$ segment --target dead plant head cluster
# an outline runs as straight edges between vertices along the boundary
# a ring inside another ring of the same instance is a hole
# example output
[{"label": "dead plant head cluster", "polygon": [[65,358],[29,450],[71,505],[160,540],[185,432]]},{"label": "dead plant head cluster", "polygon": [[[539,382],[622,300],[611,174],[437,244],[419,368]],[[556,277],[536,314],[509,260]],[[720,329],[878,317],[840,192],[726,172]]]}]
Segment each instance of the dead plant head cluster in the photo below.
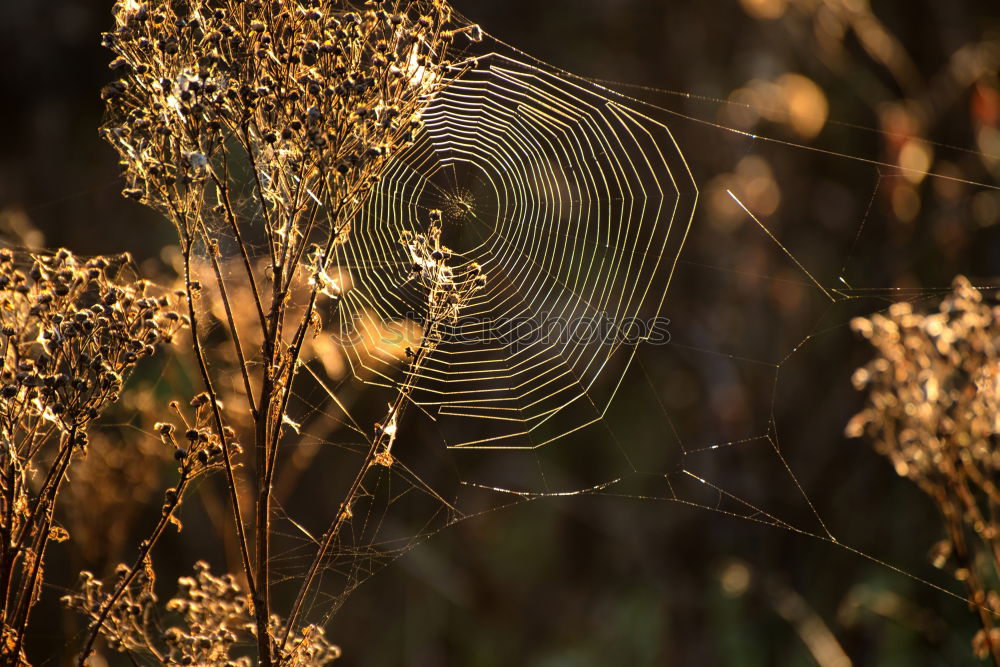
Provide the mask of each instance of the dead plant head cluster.
[{"label": "dead plant head cluster", "polygon": [[1000,629],[994,627],[993,613],[1000,609],[1000,596],[994,588],[1000,568],[1000,489],[995,485],[1000,469],[1000,311],[1000,306],[990,302],[962,276],[934,313],[919,313],[907,302],[895,303],[886,313],[853,320],[852,327],[876,347],[877,357],[853,375],[855,387],[868,390],[868,404],[847,426],[847,436],[868,436],[877,450],[891,461],[897,473],[918,484],[932,499],[944,517],[948,537],[936,546],[931,557],[938,567],[952,566],[956,577],[968,586],[971,606],[978,612],[983,627],[974,640],[975,652],[1000,664]]},{"label": "dead plant head cluster", "polygon": [[[1000,469],[1000,399],[995,378],[1000,370],[1000,307],[985,302],[982,294],[962,276],[955,280],[954,291],[942,301],[936,313],[916,313],[910,303],[900,302],[890,307],[887,314],[855,319],[851,326],[875,346],[879,356],[853,375],[855,387],[869,390],[868,406],[851,420],[846,432],[853,438],[865,434],[873,439],[879,452],[890,458],[898,474],[914,481],[934,497],[943,492],[941,486],[948,486],[960,469],[974,474],[968,480],[978,492],[993,494],[992,478]],[[976,529],[988,530],[985,524]]]},{"label": "dead plant head cluster", "polygon": [[[194,575],[181,577],[177,580],[177,593],[160,609],[154,588],[155,574],[151,565],[144,568],[115,602],[111,612],[105,621],[104,635],[112,649],[156,660],[159,664],[249,667],[255,662],[245,655],[246,646],[253,643],[256,627],[253,621],[252,602],[233,575],[214,576],[207,563],[200,561],[194,564]],[[295,652],[286,656],[287,664],[303,667],[320,667],[340,657],[340,650],[328,642],[321,627],[307,626],[293,636]],[[78,590],[63,599],[72,608],[95,621],[112,596],[103,582],[84,571]],[[129,575],[129,568],[121,566],[115,576],[117,585]],[[283,631],[280,619],[273,615],[271,631],[276,634]],[[162,622],[163,611],[167,611],[168,625]]]},{"label": "dead plant head cluster", "polygon": [[163,211],[181,227],[192,224],[191,216],[204,214],[220,218],[235,215],[227,186],[235,146],[242,150],[241,160],[250,160],[271,244],[280,245],[284,236],[308,236],[309,216],[298,216],[317,200],[331,203],[334,210],[353,207],[368,190],[385,160],[411,142],[421,125],[420,110],[443,81],[448,45],[455,35],[448,6],[439,0],[398,3],[369,2],[364,10],[341,0],[312,0],[300,4],[268,0],[196,0],[181,2],[123,0],[115,6],[116,30],[104,34],[104,44],[117,54],[110,67],[121,77],[103,90],[111,114],[104,135],[120,154],[128,185],[124,192]]},{"label": "dead plant head cluster", "polygon": [[146,282],[129,277],[127,257],[98,257],[83,261],[64,249],[50,255],[0,251],[0,329],[3,351],[0,373],[0,495],[0,592],[3,632],[0,654],[7,661],[24,660],[21,650],[31,609],[38,600],[44,575],[43,560],[47,544],[69,538],[68,533],[53,522],[58,495],[73,459],[87,452],[88,428],[122,392],[123,384],[140,359],[155,354],[158,344],[170,342],[187,317],[174,311],[171,294],[155,294]]},{"label": "dead plant head cluster", "polygon": [[[351,223],[392,159],[418,140],[427,107],[472,59],[455,60],[455,40],[479,41],[482,30],[465,22],[442,0],[116,0],[113,29],[102,35],[116,79],[101,90],[109,113],[101,135],[117,151],[125,182],[123,195],[162,212],[177,231],[180,289],[170,294],[131,276],[128,257],[80,259],[64,249],[53,254],[0,252],[0,665],[26,665],[25,634],[43,588],[46,546],[71,538],[57,522],[56,504],[73,462],[88,453],[88,429],[120,395],[135,366],[184,329],[188,358],[176,361],[198,389],[184,389],[185,401],[165,399],[129,422],[145,446],[102,450],[69,498],[82,504],[65,516],[87,526],[80,516],[151,498],[160,474],[108,473],[112,465],[157,467],[174,476],[131,562],[102,579],[86,571],[62,602],[88,621],[76,665],[98,664],[102,645],[137,664],[249,667],[320,667],[341,657],[321,628],[386,543],[369,542],[367,507],[398,491],[378,481],[386,470],[417,478],[393,453],[403,413],[444,335],[488,281],[481,265],[453,263],[454,252],[442,244],[442,210],[434,209],[398,238],[410,282],[427,296],[420,333],[408,336],[394,357],[403,363],[384,420],[360,425],[331,391],[322,392],[367,444],[336,459],[358,466],[329,476],[344,488],[311,490],[310,503],[329,512],[319,529],[295,521],[285,497],[296,484],[295,456],[304,461],[301,425],[292,418],[308,401],[310,415],[328,415],[294,384],[311,356],[321,356],[328,376],[344,373],[343,344],[309,342],[352,291],[350,268],[336,265],[340,247],[351,242]],[[931,495],[945,517],[948,535],[936,555],[939,566],[951,561],[983,623],[974,647],[1000,664],[1000,635],[988,610],[1000,611],[1000,593],[994,590],[1000,568],[1000,452],[1000,307],[990,305],[962,278],[935,313],[921,314],[905,303],[851,324],[876,347],[879,356],[853,376],[856,387],[868,390],[868,404],[846,429],[851,436],[868,435],[900,473]],[[178,511],[197,479],[217,472],[224,504],[204,489],[203,504],[217,530],[205,531],[227,555],[231,572],[217,577],[202,560],[179,582],[176,596],[160,604],[153,550],[168,528],[182,529]],[[309,537],[292,551],[294,576],[273,573],[274,554],[293,538],[275,529],[275,518]],[[458,219],[472,218],[471,194],[444,200],[445,212]],[[417,479],[439,507],[451,504]],[[324,384],[312,368],[306,381]],[[99,490],[120,480],[115,492]]]},{"label": "dead plant head cluster", "polygon": [[[279,0],[121,0],[114,5],[115,28],[103,36],[117,79],[101,91],[110,112],[102,135],[118,152],[126,184],[123,194],[163,213],[177,229],[192,356],[204,389],[190,404],[194,414],[173,402],[174,417],[154,426],[178,462],[178,482],[165,493],[161,519],[141,544],[135,564],[124,569],[109,591],[91,576],[66,601],[89,616],[92,624],[79,661],[83,665],[101,635],[116,649],[181,664],[243,664],[229,653],[231,631],[252,633],[260,665],[319,665],[340,655],[316,627],[301,618],[348,512],[338,511],[324,535],[283,623],[273,611],[271,562],[272,498],[288,415],[293,386],[310,333],[316,338],[323,329],[318,297],[327,297],[335,309],[341,298],[341,285],[329,275],[336,247],[350,241],[350,223],[391,158],[414,142],[424,109],[454,73],[448,54],[454,39],[479,40],[482,31],[457,20],[445,0],[380,1],[310,0],[294,3]],[[233,531],[229,542],[240,557],[242,573],[216,580],[203,567],[166,611],[185,615],[187,628],[152,634],[145,619],[155,598],[151,589],[138,601],[135,591],[152,585],[151,549],[168,524],[180,525],[175,515],[192,480],[211,470],[223,471]],[[345,509],[361,494],[380,435],[341,503]],[[457,304],[443,301],[439,309],[454,310]]]},{"label": "dead plant head cluster", "polygon": [[4,338],[4,365],[0,377],[0,428],[4,440],[15,444],[30,440],[29,452],[38,448],[54,433],[73,433],[78,445],[86,444],[86,428],[110,402],[117,401],[125,378],[141,357],[153,355],[159,342],[170,342],[186,318],[171,309],[170,295],[147,295],[147,282],[140,280],[120,282],[117,276],[123,258],[96,258],[83,262],[64,249],[53,255],[29,255],[19,258],[7,250],[0,251],[0,324]]}]

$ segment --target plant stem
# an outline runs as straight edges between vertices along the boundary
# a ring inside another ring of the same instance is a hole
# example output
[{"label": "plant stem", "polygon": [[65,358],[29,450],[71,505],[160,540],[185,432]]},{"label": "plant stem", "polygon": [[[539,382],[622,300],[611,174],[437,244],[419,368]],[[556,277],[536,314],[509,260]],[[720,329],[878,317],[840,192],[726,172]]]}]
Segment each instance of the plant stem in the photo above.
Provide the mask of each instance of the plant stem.
[{"label": "plant stem", "polygon": [[185,463],[182,468],[181,477],[176,488],[176,494],[173,500],[168,500],[165,509],[149,537],[140,544],[140,553],[126,575],[119,583],[102,608],[98,616],[92,625],[78,660],[78,667],[84,667],[104,623],[118,601],[128,588],[146,561],[152,549],[172,519],[177,508],[180,504],[184,493],[190,480],[191,464]]}]

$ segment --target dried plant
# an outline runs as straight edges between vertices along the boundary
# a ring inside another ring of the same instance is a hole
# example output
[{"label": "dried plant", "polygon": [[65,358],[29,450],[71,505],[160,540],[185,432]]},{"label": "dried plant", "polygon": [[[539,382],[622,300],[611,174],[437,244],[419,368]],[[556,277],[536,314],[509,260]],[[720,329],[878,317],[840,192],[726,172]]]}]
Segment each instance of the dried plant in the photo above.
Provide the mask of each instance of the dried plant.
[{"label": "dried plant", "polygon": [[[3,439],[0,511],[0,592],[3,601],[0,663],[28,664],[23,638],[43,581],[46,545],[70,537],[56,522],[55,505],[72,463],[88,451],[88,428],[118,397],[133,366],[187,326],[189,359],[202,385],[190,401],[169,403],[170,416],[141,426],[156,435],[149,442],[112,444],[104,435],[69,492],[75,498],[98,497],[86,510],[133,516],[142,496],[152,497],[160,476],[141,469],[144,463],[174,460],[177,480],[162,492],[160,510],[131,564],[119,566],[107,584],[87,571],[63,602],[90,622],[76,664],[87,665],[100,640],[136,664],[313,667],[341,657],[320,626],[304,619],[327,570],[355,568],[369,544],[355,549],[345,532],[359,506],[376,502],[367,480],[399,465],[393,451],[402,417],[427,363],[472,296],[488,283],[479,265],[452,263],[453,252],[442,244],[442,211],[433,210],[398,239],[422,313],[398,350],[365,350],[358,355],[386,353],[406,362],[385,415],[372,426],[358,466],[347,471],[336,511],[316,537],[290,519],[316,548],[295,583],[287,610],[275,609],[272,545],[279,477],[286,453],[296,379],[307,360],[319,357],[329,377],[346,373],[345,361],[330,337],[319,337],[350,283],[350,268],[336,265],[337,248],[352,241],[351,224],[392,158],[413,143],[427,105],[460,71],[449,59],[454,39],[479,40],[481,31],[456,19],[445,0],[300,0],[118,0],[113,8],[115,29],[102,35],[117,79],[102,90],[109,114],[101,135],[117,151],[125,184],[123,195],[161,212],[178,232],[180,288],[172,297],[125,275],[126,258],[79,260],[65,250],[52,255],[0,253],[0,330],[4,337],[4,365],[0,372],[0,426]],[[935,500],[944,515],[949,538],[936,548],[936,564],[952,562],[983,625],[974,649],[1000,666],[1000,636],[990,611],[1000,609],[1000,536],[995,446],[1000,428],[1000,308],[987,306],[966,280],[960,279],[937,313],[921,316],[906,303],[852,325],[878,349],[880,357],[854,375],[855,385],[870,390],[869,406],[847,426],[850,436],[871,436],[880,452]],[[164,605],[157,594],[153,550],[170,526],[182,529],[178,513],[199,479],[217,472],[223,479],[230,530],[218,539],[233,545],[239,565],[219,577],[201,560]],[[66,514],[90,544],[97,533],[77,509]],[[443,204],[451,218],[471,216],[471,204],[458,199]],[[171,309],[182,300],[184,315]]]},{"label": "dried plant", "polygon": [[963,277],[956,278],[953,292],[942,301],[936,313],[920,314],[905,302],[892,305],[887,314],[855,319],[851,326],[874,345],[879,355],[853,375],[855,387],[868,390],[868,406],[848,423],[847,435],[871,437],[878,452],[890,459],[898,474],[916,483],[935,502],[945,521],[948,538],[936,545],[931,556],[937,567],[953,566],[955,577],[967,586],[971,608],[978,614],[982,627],[972,642],[977,655],[1000,665],[1000,631],[993,616],[1000,607],[1000,594],[996,589],[1000,567],[1000,491],[995,484],[1000,468],[1000,306],[991,304]]},{"label": "dried plant", "polygon": [[[90,616],[92,626],[79,660],[84,664],[100,634],[125,651],[139,650],[164,660],[189,660],[196,664],[220,664],[229,659],[226,645],[203,646],[205,635],[192,617],[169,648],[153,648],[160,639],[122,616],[121,605],[137,604],[142,611],[153,601],[150,550],[172,520],[191,480],[205,468],[222,469],[242,571],[230,580],[215,580],[202,567],[190,593],[236,606],[216,609],[220,614],[249,615],[261,666],[322,664],[338,656],[315,627],[299,619],[370,467],[390,462],[392,411],[379,428],[336,517],[332,519],[283,624],[272,610],[271,527],[275,476],[293,383],[307,353],[308,337],[322,330],[322,313],[337,308],[343,279],[332,279],[334,249],[350,240],[350,224],[390,157],[414,141],[424,107],[447,80],[449,44],[459,35],[478,40],[478,27],[458,24],[444,0],[353,3],[342,0],[311,0],[298,4],[272,0],[193,0],[182,2],[121,0],[114,7],[116,29],[104,34],[104,44],[116,54],[110,66],[119,79],[102,90],[110,115],[102,135],[119,153],[126,185],[123,194],[161,211],[178,230],[183,285],[191,331],[191,351],[205,391],[191,403],[197,415],[181,427],[163,423],[157,428],[178,459],[180,480],[167,494],[161,519],[142,545],[136,563],[122,570],[111,592],[89,578],[80,596],[67,600]],[[423,341],[443,317],[455,317],[465,285],[435,276],[428,287],[432,313]],[[206,340],[216,315],[232,352],[222,356]],[[424,260],[444,268],[444,251],[436,246]],[[131,602],[136,585],[147,592],[142,602]],[[222,388],[235,373],[241,389]],[[241,592],[224,597],[219,586],[231,592],[239,579]],[[469,290],[485,278],[467,275]],[[252,443],[245,458],[236,440]],[[401,386],[396,411],[410,387]]]},{"label": "dried plant", "polygon": [[[69,606],[97,622],[100,610],[111,607],[111,612],[101,621],[111,649],[153,659],[164,665],[224,665],[228,667],[249,667],[252,663],[250,657],[237,655],[253,639],[256,629],[251,601],[232,575],[213,576],[207,563],[199,562],[194,565],[195,575],[178,578],[178,593],[160,610],[154,589],[155,575],[151,561],[147,561],[136,576],[126,583],[132,571],[123,565],[118,569],[113,589],[124,591],[117,596],[107,591],[104,583],[88,572],[82,573],[78,592],[63,598]],[[285,664],[301,667],[316,667],[329,663],[340,656],[340,650],[327,641],[321,627],[308,626],[293,637],[296,650],[284,656]],[[271,620],[271,632],[276,635],[284,631],[280,619],[274,615]]]},{"label": "dried plant", "polygon": [[49,542],[69,539],[69,534],[54,522],[57,501],[73,460],[87,453],[89,427],[120,394],[125,380],[140,359],[154,354],[160,342],[169,342],[186,319],[171,309],[171,296],[152,294],[147,282],[128,278],[127,257],[95,258],[83,262],[66,250],[46,255],[0,250],[0,332],[3,336],[3,366],[0,372],[0,436],[3,448],[0,463],[0,587],[3,638],[0,649],[4,664],[24,663],[23,642],[31,611],[39,598],[44,574],[44,557]]}]

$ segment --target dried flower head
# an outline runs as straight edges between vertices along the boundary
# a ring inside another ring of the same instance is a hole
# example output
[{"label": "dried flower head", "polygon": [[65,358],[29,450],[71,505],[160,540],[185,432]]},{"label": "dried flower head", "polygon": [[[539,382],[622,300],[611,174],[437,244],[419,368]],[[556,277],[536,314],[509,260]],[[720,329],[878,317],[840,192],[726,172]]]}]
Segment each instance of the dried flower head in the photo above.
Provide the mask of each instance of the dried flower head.
[{"label": "dried flower head", "polygon": [[[216,430],[215,414],[209,395],[204,392],[197,395],[190,401],[189,406],[194,412],[193,418],[189,419],[177,403],[171,403],[171,408],[175,411],[180,428],[174,422],[159,422],[153,426],[163,442],[170,447],[183,479],[191,478],[223,467],[224,456],[223,445],[227,447],[231,456],[235,457],[243,451],[236,439],[235,430],[228,426],[223,427],[222,438]],[[223,406],[217,401],[216,406],[221,414]]]},{"label": "dried flower head", "polygon": [[949,567],[968,590],[971,609],[977,613],[981,627],[973,639],[973,652],[982,659],[992,656],[994,663],[1000,664],[1000,628],[995,627],[994,615],[1000,607],[1000,596],[994,588],[1000,568],[1000,491],[995,482],[1000,471],[1000,400],[997,379],[1000,374],[1000,306],[986,302],[983,295],[963,277],[957,277],[952,292],[941,303],[936,313],[917,313],[908,302],[891,305],[887,314],[855,319],[851,326],[874,345],[879,355],[854,373],[853,382],[858,389],[868,389],[867,408],[853,417],[846,429],[848,437],[869,436],[880,453],[889,458],[898,474],[915,482],[936,504],[944,520],[947,537],[932,548],[930,557],[937,568]]},{"label": "dried flower head", "polygon": [[6,538],[0,548],[0,595],[5,640],[0,645],[0,657],[5,664],[19,654],[30,613],[40,594],[44,573],[42,564],[48,542],[68,540],[68,533],[55,523],[55,507],[68,470],[76,454],[87,451],[88,427],[118,398],[125,381],[140,359],[154,354],[159,344],[170,341],[186,320],[172,311],[171,297],[156,293],[146,282],[129,276],[127,256],[80,259],[64,249],[53,254],[17,253],[0,249],[0,343],[3,349],[0,370],[0,434],[3,464],[0,479],[0,507]]},{"label": "dried flower head", "polygon": [[75,431],[83,446],[85,428],[120,394],[123,383],[140,358],[152,355],[160,342],[170,342],[185,320],[171,309],[171,296],[150,294],[145,280],[122,279],[124,258],[97,257],[83,262],[64,249],[54,255],[29,255],[17,258],[5,250],[0,257],[0,332],[3,336],[4,361],[0,376],[0,432],[6,440],[19,442],[18,433],[45,433],[44,423],[50,423],[61,432]]},{"label": "dried flower head", "polygon": [[1000,367],[1000,307],[985,303],[982,294],[963,277],[958,277],[952,293],[942,301],[936,313],[916,313],[908,302],[893,304],[887,314],[855,319],[851,326],[875,346],[880,355],[852,376],[856,388],[869,390],[868,407],[852,419],[846,430],[851,438],[865,434],[873,439],[879,452],[890,458],[899,474],[931,489],[948,481],[947,466],[974,466],[987,481],[1000,471],[1000,403],[996,380]]},{"label": "dried flower head", "polygon": [[[147,567],[134,579],[132,584],[111,611],[108,623],[104,626],[109,630],[105,636],[109,647],[113,650],[122,652],[144,651],[151,638],[149,634],[157,598],[153,589],[155,581],[151,567]],[[93,616],[101,607],[106,597],[103,582],[95,578],[92,573],[85,571],[80,574],[77,591],[62,598],[64,604],[88,616]],[[115,574],[116,579],[121,580],[128,574],[128,567],[119,564]]]},{"label": "dried flower head", "polygon": [[[252,639],[255,629],[251,601],[233,575],[214,576],[207,563],[200,561],[194,564],[194,575],[178,578],[178,593],[160,610],[153,588],[152,565],[139,574],[118,601],[102,627],[101,634],[113,650],[151,656],[161,664],[248,667],[252,664],[248,657],[239,655],[244,644]],[[340,658],[340,649],[327,640],[321,628],[309,625],[301,631],[290,635],[290,645],[295,648],[283,657],[282,664],[291,667],[320,667]],[[104,584],[88,572],[83,572],[77,591],[63,598],[64,604],[93,620],[111,597]],[[272,632],[277,635],[284,630],[280,618],[273,616]],[[128,571],[127,566],[120,566],[116,576],[123,577]]]},{"label": "dried flower head", "polygon": [[[410,142],[421,125],[420,111],[443,82],[449,44],[458,31],[477,36],[465,28],[453,29],[450,8],[440,0],[417,0],[396,4],[391,12],[370,3],[361,8],[346,0],[311,0],[300,5],[264,0],[197,0],[186,2],[121,0],[114,7],[116,29],[104,34],[103,42],[116,56],[109,65],[119,78],[102,91],[111,116],[102,134],[118,150],[128,183],[123,193],[162,210],[180,226],[195,212],[220,216],[233,213],[225,184],[231,147],[237,144],[252,167],[269,233],[287,238],[303,233],[300,228],[308,216],[292,225],[288,216],[319,199],[348,205],[369,189],[381,163]],[[277,208],[286,215],[271,216]]]}]

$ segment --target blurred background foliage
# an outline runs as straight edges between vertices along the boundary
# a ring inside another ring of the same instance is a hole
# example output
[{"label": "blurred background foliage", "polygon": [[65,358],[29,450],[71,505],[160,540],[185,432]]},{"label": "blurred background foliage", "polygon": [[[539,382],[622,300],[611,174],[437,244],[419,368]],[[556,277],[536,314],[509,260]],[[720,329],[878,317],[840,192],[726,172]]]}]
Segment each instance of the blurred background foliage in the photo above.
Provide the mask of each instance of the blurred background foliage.
[{"label": "blurred background foliage", "polygon": [[[968,644],[977,624],[964,605],[906,574],[959,590],[927,557],[944,532],[933,506],[864,441],[846,439],[843,427],[862,402],[849,377],[872,353],[849,330],[850,317],[873,312],[904,295],[931,306],[959,272],[978,285],[996,285],[1000,258],[1000,192],[974,184],[996,185],[1000,166],[1000,10],[994,0],[714,0],[696,3],[661,0],[454,0],[456,8],[491,34],[549,63],[587,77],[663,90],[608,86],[665,108],[657,117],[671,126],[702,190],[701,204],[666,305],[673,345],[645,350],[604,423],[585,436],[600,441],[608,433],[650,450],[664,471],[680,464],[680,453],[766,433],[771,418],[787,462],[837,539],[883,564],[816,538],[713,512],[716,496],[685,494],[706,509],[675,502],[590,495],[525,503],[467,521],[440,533],[368,581],[348,600],[327,634],[345,649],[342,664],[576,667],[616,665],[844,665],[844,654],[856,665],[950,665],[974,663]],[[130,251],[151,276],[169,264],[174,231],[153,212],[120,197],[115,156],[96,136],[103,113],[98,91],[111,77],[98,35],[110,25],[109,3],[92,0],[0,4],[0,84],[5,141],[0,149],[0,229],[26,245],[65,246],[84,254]],[[686,455],[683,466],[787,522],[815,534],[821,528],[766,440],[751,440],[733,447]],[[73,497],[77,534],[90,540],[80,551],[54,550],[48,568],[53,586],[68,585],[82,566],[105,572],[132,549],[123,535],[149,524],[159,508],[156,480],[122,471],[144,511],[124,512],[88,500],[85,485]],[[168,583],[199,558],[223,558],[206,552],[213,510],[209,503],[189,510],[183,536],[165,541],[159,561]],[[731,189],[801,263],[827,287],[884,288],[831,306],[776,245],[724,193]],[[72,643],[72,623],[54,606],[36,629],[35,648]],[[148,382],[131,400],[162,405],[163,384],[184,384],[168,370],[148,369]],[[715,123],[780,140],[767,143],[717,128]],[[92,519],[115,518],[103,539]],[[122,434],[108,433],[108,448],[123,447]],[[164,459],[158,474],[168,477],[172,465]],[[323,478],[313,469],[299,483]]]}]

